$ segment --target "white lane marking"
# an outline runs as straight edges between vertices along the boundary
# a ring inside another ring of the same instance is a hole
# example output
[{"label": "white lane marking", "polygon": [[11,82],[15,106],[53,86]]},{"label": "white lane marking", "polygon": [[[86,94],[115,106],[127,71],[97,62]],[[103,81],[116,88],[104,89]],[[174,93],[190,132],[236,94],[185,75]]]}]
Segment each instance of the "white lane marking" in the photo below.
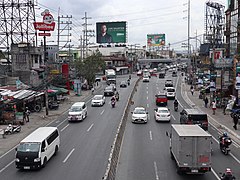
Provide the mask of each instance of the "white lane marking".
[{"label": "white lane marking", "polygon": [[92,125],[88,128],[87,132],[89,132],[93,126],[95,124],[90,124]]},{"label": "white lane marking", "polygon": [[158,170],[156,162],[154,160],[154,166],[155,172],[156,180],[159,180]]},{"label": "white lane marking", "polygon": [[147,98],[148,100],[148,95]]},{"label": "white lane marking", "polygon": [[148,86],[145,88],[148,89]]},{"label": "white lane marking", "polygon": [[145,92],[148,94],[148,91]]},{"label": "white lane marking", "polygon": [[159,90],[159,95],[161,93]]},{"label": "white lane marking", "polygon": [[152,131],[149,131],[150,139],[151,141],[153,139],[152,135]]},{"label": "white lane marking", "polygon": [[65,163],[71,155],[75,149],[73,148],[64,160],[63,163]]},{"label": "white lane marking", "polygon": [[66,126],[61,129],[61,132],[65,130],[69,125],[68,123]]},{"label": "white lane marking", "polygon": [[149,104],[147,104],[148,109],[149,108]]},{"label": "white lane marking", "polygon": [[171,116],[176,122],[176,118],[172,115]]},{"label": "white lane marking", "polygon": [[67,117],[66,119],[62,121],[62,122],[57,125],[57,127],[58,127],[64,123],[64,122],[68,120]]},{"label": "white lane marking", "polygon": [[217,180],[221,180],[221,179],[218,175],[213,169],[212,167],[211,170],[211,171],[217,179]]},{"label": "white lane marking", "polygon": [[56,124],[60,122],[58,119],[55,123],[56,123]]},{"label": "white lane marking", "polygon": [[183,105],[179,102],[181,101],[178,101],[179,105],[183,108]]},{"label": "white lane marking", "polygon": [[103,114],[105,110],[103,110],[100,114],[102,115]]},{"label": "white lane marking", "polygon": [[159,89],[158,86],[157,89]]},{"label": "white lane marking", "polygon": [[1,173],[6,169],[12,164],[15,162],[15,159],[13,160],[3,168],[0,170],[0,174]]}]

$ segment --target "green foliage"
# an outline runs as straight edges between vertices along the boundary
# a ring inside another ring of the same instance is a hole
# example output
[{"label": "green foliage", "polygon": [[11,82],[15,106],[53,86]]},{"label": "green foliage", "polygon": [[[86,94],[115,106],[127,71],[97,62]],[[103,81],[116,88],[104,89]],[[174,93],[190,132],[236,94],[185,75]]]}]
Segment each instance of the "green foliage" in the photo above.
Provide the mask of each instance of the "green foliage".
[{"label": "green foliage", "polygon": [[90,56],[83,60],[77,60],[75,66],[76,64],[76,70],[78,75],[83,77],[86,78],[89,84],[93,84],[95,80],[95,74],[99,72],[100,71],[104,70],[106,67],[105,61],[101,58],[102,56],[100,52],[98,52]]}]

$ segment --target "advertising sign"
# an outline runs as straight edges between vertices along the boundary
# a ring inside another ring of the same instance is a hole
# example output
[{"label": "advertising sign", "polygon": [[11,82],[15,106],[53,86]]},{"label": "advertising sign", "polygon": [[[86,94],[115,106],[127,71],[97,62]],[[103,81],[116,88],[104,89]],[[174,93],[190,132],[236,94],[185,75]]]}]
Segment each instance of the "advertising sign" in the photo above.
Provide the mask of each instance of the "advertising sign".
[{"label": "advertising sign", "polygon": [[165,34],[148,34],[147,37],[147,43],[148,47],[155,46],[164,46],[165,44]]},{"label": "advertising sign", "polygon": [[126,43],[126,21],[121,21],[123,22],[97,22],[96,25],[96,42],[99,43]]},{"label": "advertising sign", "polygon": [[44,31],[54,31],[55,25],[54,19],[52,15],[50,14],[49,10],[46,9],[45,11],[40,14],[43,16],[43,22],[35,22],[33,23],[34,25],[35,30]]},{"label": "advertising sign", "polygon": [[236,90],[240,90],[240,64],[237,64],[236,69],[236,79],[235,86]]}]

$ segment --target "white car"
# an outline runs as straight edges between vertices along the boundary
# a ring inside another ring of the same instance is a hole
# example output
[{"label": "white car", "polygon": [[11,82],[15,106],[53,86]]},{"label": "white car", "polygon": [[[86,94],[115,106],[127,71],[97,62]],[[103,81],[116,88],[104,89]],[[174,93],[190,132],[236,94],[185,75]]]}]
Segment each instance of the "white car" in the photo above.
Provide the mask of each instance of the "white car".
[{"label": "white car", "polygon": [[149,78],[150,77],[147,76],[143,77],[143,82],[149,82]]},{"label": "white car", "polygon": [[103,106],[105,103],[105,96],[101,95],[96,95],[92,98],[91,105],[94,106]]},{"label": "white car", "polygon": [[136,107],[132,113],[132,123],[147,123],[148,119],[148,112],[145,111],[147,110],[143,107]]},{"label": "white car", "polygon": [[171,114],[168,108],[164,107],[157,107],[159,108],[155,109],[155,120],[158,121],[166,121],[170,122],[171,116]]},{"label": "white car", "polygon": [[167,98],[171,98],[175,99],[175,94],[176,96],[175,89],[174,87],[166,87],[165,89],[165,93],[167,97]]}]

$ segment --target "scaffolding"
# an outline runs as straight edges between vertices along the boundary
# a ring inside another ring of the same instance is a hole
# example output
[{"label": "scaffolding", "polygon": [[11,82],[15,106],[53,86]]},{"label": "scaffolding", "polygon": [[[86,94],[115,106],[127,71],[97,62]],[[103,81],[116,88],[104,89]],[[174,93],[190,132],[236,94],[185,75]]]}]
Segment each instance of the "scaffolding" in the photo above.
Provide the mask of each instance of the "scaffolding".
[{"label": "scaffolding", "polygon": [[224,44],[224,21],[225,17],[224,10],[225,7],[219,3],[208,1],[207,3],[206,1],[205,18],[204,26],[205,28],[204,39],[204,43],[208,43],[210,44],[210,48],[223,48]]}]

